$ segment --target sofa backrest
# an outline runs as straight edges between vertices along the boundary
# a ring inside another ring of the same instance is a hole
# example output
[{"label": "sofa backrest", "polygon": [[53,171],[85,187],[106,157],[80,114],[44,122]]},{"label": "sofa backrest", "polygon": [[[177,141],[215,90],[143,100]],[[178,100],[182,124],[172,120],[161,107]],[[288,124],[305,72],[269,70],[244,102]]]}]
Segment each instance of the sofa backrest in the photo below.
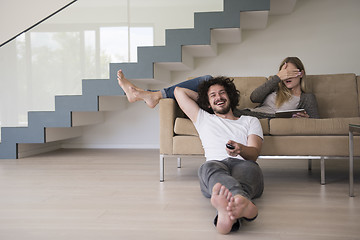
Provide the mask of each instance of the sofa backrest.
[{"label": "sofa backrest", "polygon": [[358,88],[355,74],[328,74],[326,75],[307,75],[307,84],[310,84],[311,91],[316,97],[318,104],[320,118],[352,117],[359,117],[359,103]]},{"label": "sofa backrest", "polygon": [[240,92],[240,97],[239,104],[238,108],[241,109],[248,108],[252,108],[256,107],[259,103],[252,103],[250,99],[250,96],[253,90],[267,81],[267,77],[234,77],[234,83],[236,87]]}]

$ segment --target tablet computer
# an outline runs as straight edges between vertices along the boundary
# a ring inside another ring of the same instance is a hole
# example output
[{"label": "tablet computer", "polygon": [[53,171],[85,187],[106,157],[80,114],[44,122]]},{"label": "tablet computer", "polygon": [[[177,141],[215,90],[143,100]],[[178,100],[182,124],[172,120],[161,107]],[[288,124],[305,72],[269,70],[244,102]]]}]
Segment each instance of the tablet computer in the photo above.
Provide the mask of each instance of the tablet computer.
[{"label": "tablet computer", "polygon": [[278,111],[275,113],[275,117],[278,118],[292,118],[292,115],[300,112],[305,112],[305,110],[303,109],[295,109],[293,110]]}]

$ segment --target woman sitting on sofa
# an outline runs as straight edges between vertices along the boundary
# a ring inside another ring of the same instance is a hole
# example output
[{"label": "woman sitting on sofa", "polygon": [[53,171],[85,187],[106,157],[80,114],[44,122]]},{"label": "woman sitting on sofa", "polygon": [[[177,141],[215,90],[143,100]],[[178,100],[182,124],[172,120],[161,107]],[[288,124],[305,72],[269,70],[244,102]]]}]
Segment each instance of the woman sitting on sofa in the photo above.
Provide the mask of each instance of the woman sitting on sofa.
[{"label": "woman sitting on sofa", "polygon": [[[257,108],[249,109],[235,110],[234,114],[238,116],[243,115],[250,115],[259,118],[274,118],[276,111],[283,110],[305,109],[305,112],[296,113],[292,117],[301,118],[319,118],[317,107],[317,102],[315,96],[311,93],[305,93],[305,69],[300,59],[296,57],[287,57],[281,62],[279,69],[278,74],[270,77],[268,81],[254,90],[250,97],[251,101],[260,104]],[[147,91],[137,87],[128,81],[124,76],[122,70],[119,70],[117,75],[119,84],[125,92],[129,102],[133,102],[141,100],[145,102],[150,108],[154,108],[162,98],[174,98],[174,90],[177,86],[190,89],[196,91],[200,82],[210,79],[212,76],[208,75],[188,80],[159,91]]]}]

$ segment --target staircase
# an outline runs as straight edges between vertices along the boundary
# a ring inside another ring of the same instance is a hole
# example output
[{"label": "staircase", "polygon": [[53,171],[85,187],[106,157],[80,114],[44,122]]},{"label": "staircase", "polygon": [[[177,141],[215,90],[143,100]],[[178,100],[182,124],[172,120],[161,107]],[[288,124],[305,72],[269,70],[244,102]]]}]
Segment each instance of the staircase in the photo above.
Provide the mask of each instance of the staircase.
[{"label": "staircase", "polygon": [[270,9],[276,14],[291,13],[297,0],[224,0],[224,7],[222,12],[213,12],[195,13],[194,20],[194,28],[188,29],[172,29],[166,30],[166,46],[138,47],[138,63],[110,63],[110,80],[101,79],[83,80],[82,87],[82,95],[60,96],[55,96],[55,111],[34,111],[28,113],[28,127],[1,127],[0,159],[14,159],[35,153],[31,149],[35,148],[47,151],[58,148],[59,141],[81,136],[82,132],[81,126],[103,122],[102,111],[116,110],[109,104],[115,97],[125,101],[124,93],[118,85],[116,76],[118,69],[122,69],[126,74],[127,78],[133,81],[169,82],[171,78],[171,71],[182,71],[194,69],[194,58],[216,56],[218,44],[241,42],[241,30],[246,29],[260,29],[266,27]]}]

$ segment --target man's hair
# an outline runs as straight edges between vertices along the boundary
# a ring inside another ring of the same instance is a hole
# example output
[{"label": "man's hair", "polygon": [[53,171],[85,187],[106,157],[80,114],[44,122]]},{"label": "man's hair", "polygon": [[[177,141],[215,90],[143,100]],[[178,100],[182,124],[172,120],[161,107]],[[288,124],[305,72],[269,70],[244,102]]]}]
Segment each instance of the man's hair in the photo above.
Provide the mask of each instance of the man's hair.
[{"label": "man's hair", "polygon": [[223,76],[218,76],[220,77],[215,77],[203,82],[199,84],[198,89],[198,98],[197,102],[200,108],[212,114],[214,113],[210,106],[208,95],[208,91],[211,86],[215,85],[219,85],[223,86],[230,100],[230,108],[233,110],[237,107],[239,103],[240,93],[236,88],[234,82],[233,84],[233,79]]}]

